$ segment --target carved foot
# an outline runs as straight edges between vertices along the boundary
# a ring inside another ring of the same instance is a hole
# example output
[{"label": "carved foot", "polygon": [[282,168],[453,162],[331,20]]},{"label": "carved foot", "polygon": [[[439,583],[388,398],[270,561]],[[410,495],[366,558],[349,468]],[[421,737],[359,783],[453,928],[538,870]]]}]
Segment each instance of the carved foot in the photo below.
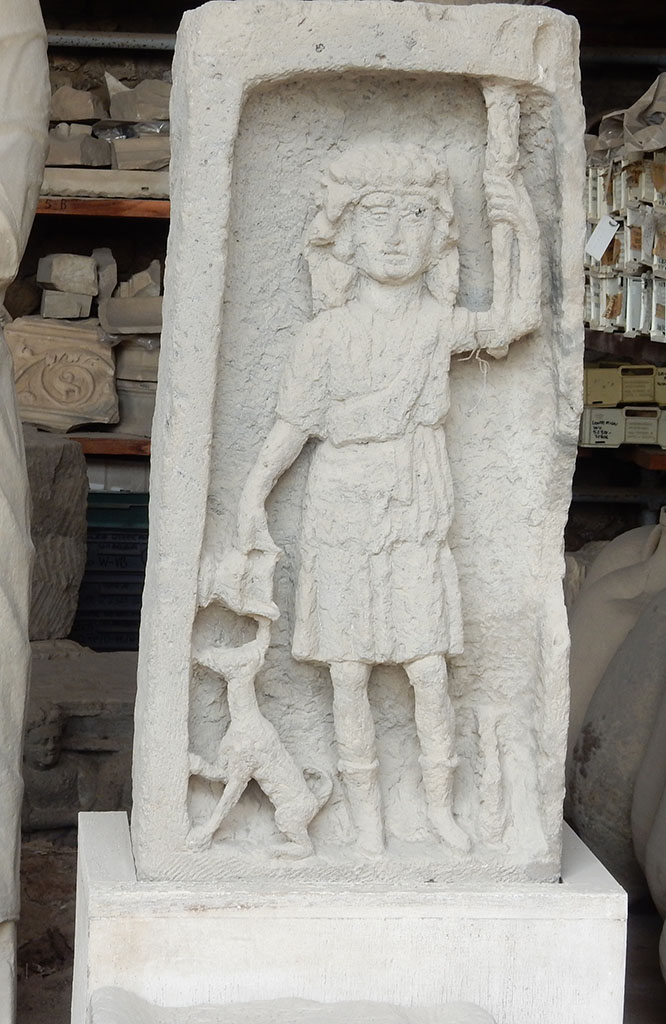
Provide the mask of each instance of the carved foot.
[{"label": "carved foot", "polygon": [[353,821],[357,832],[356,846],[365,856],[373,859],[383,855],[385,849],[384,830],[380,791],[378,779],[378,765],[376,761],[368,765],[350,765],[342,762],[340,766]]},{"label": "carved foot", "polygon": [[358,829],[356,845],[359,852],[367,859],[376,859],[382,857],[385,852],[385,840],[383,826],[382,822],[373,827],[373,823],[368,823],[368,825]]},{"label": "carved foot", "polygon": [[455,850],[462,852],[470,852],[471,842],[469,837],[456,822],[450,808],[431,808],[428,813],[428,817],[433,830],[440,839]]},{"label": "carved foot", "polygon": [[277,856],[292,859],[303,859],[314,855],[314,848],[311,840],[306,830],[301,833],[286,836],[287,842],[276,847],[275,852]]}]

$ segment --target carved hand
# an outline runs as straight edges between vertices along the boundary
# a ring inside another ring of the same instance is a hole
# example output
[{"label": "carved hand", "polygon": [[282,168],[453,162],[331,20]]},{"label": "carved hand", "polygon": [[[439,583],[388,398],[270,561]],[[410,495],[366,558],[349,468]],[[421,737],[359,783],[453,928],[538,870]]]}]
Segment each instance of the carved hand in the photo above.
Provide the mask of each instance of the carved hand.
[{"label": "carved hand", "polygon": [[252,551],[259,551],[274,554],[279,552],[279,548],[275,544],[269,533],[266,513],[263,504],[253,503],[249,505],[241,505],[239,512],[237,524],[237,548],[244,554],[248,554]]},{"label": "carved hand", "polygon": [[517,230],[524,225],[523,203],[522,205],[517,190],[510,179],[487,173],[483,176],[486,192],[488,215],[491,225],[502,223],[506,224]]}]

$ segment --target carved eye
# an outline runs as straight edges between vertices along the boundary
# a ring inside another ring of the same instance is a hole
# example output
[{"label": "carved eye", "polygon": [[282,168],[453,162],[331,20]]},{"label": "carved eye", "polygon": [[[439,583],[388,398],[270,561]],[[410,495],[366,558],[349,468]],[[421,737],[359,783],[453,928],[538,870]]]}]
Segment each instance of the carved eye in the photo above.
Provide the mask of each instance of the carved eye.
[{"label": "carved eye", "polygon": [[426,208],[422,206],[413,208],[410,212],[410,217],[415,220],[421,219],[426,213]]}]

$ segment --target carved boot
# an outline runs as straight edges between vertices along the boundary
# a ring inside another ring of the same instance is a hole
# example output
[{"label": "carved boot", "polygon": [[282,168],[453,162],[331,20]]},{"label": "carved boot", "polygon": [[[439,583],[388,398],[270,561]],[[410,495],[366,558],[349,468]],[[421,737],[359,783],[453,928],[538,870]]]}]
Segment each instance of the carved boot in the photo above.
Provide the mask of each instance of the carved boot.
[{"label": "carved boot", "polygon": [[357,832],[357,845],[364,854],[373,857],[380,856],[384,851],[384,831],[380,789],[378,779],[378,761],[367,764],[341,762],[339,766],[350,808],[352,820]]},{"label": "carved boot", "polygon": [[429,820],[431,826],[440,839],[457,851],[466,852],[470,849],[470,839],[455,821],[452,808],[454,771],[457,761],[452,759],[434,762],[423,756],[419,758],[421,766]]}]

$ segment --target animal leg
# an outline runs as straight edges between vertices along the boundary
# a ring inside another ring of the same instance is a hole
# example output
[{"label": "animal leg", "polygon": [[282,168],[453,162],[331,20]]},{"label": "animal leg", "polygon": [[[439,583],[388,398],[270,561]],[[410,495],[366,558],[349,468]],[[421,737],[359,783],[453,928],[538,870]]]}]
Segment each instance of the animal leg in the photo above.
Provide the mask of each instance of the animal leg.
[{"label": "animal leg", "polygon": [[191,775],[199,776],[208,781],[222,782],[227,783],[229,775],[228,769],[226,763],[219,761],[214,764],[207,761],[198,755],[189,753],[189,770]]},{"label": "animal leg", "polygon": [[223,793],[208,821],[191,829],[188,838],[189,845],[196,848],[205,849],[209,847],[215,833],[226,817],[239,801],[249,781],[249,775],[231,775],[226,785]]}]

